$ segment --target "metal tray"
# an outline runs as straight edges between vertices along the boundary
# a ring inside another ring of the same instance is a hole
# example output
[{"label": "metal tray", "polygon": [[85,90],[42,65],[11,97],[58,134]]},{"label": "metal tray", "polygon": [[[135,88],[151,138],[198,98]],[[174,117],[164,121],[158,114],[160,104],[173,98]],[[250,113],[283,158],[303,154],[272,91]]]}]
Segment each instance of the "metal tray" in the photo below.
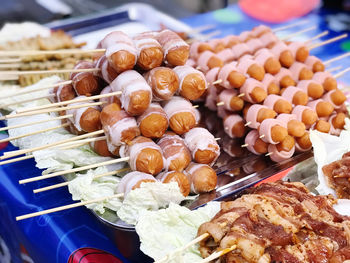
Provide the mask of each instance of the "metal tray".
[{"label": "metal tray", "polygon": [[[211,131],[215,136],[220,138],[221,154],[215,166],[218,176],[218,186],[217,190],[207,194],[201,195],[187,206],[191,209],[195,209],[212,200],[222,200],[238,194],[245,189],[277,173],[285,170],[300,162],[312,157],[312,152],[310,151],[296,155],[286,161],[279,163],[273,163],[268,157],[262,156],[257,156],[250,153],[245,149],[241,147],[242,141],[229,138],[223,131],[222,120],[217,117],[216,113],[210,111],[202,107],[199,107],[202,116],[201,125]],[[135,34],[142,31],[149,30],[158,30],[162,24],[170,29],[177,31],[187,31],[191,29],[188,25],[161,12],[146,4],[132,3],[102,13],[76,18],[58,21],[46,25],[53,29],[61,29],[72,35],[78,41],[87,41],[87,48],[94,48],[99,40],[108,32],[114,30],[126,30],[130,34]],[[144,255],[140,250],[140,242],[134,227],[126,224],[121,221],[114,223],[107,220],[92,211],[93,214],[108,228],[108,232],[114,242],[118,247],[123,255],[131,262],[153,262],[150,258]]]}]

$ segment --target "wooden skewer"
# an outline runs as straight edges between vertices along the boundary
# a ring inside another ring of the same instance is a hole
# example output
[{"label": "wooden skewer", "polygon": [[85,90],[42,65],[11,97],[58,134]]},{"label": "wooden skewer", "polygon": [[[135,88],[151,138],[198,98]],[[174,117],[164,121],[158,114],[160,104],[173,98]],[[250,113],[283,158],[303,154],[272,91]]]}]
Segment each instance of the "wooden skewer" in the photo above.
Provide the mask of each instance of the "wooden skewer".
[{"label": "wooden skewer", "polygon": [[219,79],[211,83],[211,85],[214,85],[222,83],[222,79]]},{"label": "wooden skewer", "polygon": [[101,70],[98,68],[90,68],[88,69],[65,69],[49,70],[29,71],[0,71],[0,80],[4,81],[7,80],[14,80],[18,79],[19,76],[23,75],[27,75],[46,74],[53,74],[70,73],[89,72],[93,72]]},{"label": "wooden skewer", "polygon": [[38,176],[26,179],[21,180],[20,179],[19,184],[23,184],[36,181],[42,180],[67,174],[86,170],[99,167],[117,163],[124,162],[129,160],[129,157],[122,157],[124,158],[115,159],[99,163],[75,168],[63,171],[61,171],[49,174]]},{"label": "wooden skewer", "polygon": [[349,56],[350,56],[350,52],[348,52],[346,53],[341,55],[328,60],[322,63],[325,65],[325,66],[330,64],[335,61],[339,60],[343,58],[345,58]]},{"label": "wooden skewer", "polygon": [[269,156],[273,153],[271,152],[267,153],[266,152],[265,156]]},{"label": "wooden skewer", "polygon": [[21,110],[15,111],[18,113],[28,112],[35,111],[43,109],[57,107],[66,105],[74,103],[78,103],[83,102],[90,101],[103,98],[115,96],[119,95],[123,92],[119,91],[115,91],[117,92],[112,92],[110,93],[92,96],[89,97],[77,98],[70,100],[54,103],[47,104],[35,107],[30,108],[26,108]]},{"label": "wooden skewer", "polygon": [[244,144],[240,146],[243,148],[248,147],[250,145],[248,144]]},{"label": "wooden skewer", "polygon": [[3,63],[5,64],[0,64],[0,69],[14,69],[14,68],[18,69],[21,65],[20,63]]},{"label": "wooden skewer", "polygon": [[49,94],[47,95],[38,97],[24,100],[14,102],[0,105],[0,108],[3,108],[14,105],[25,103],[38,100],[43,99],[48,99],[53,97],[57,95],[53,94]]},{"label": "wooden skewer", "polygon": [[[195,244],[203,240],[208,237],[209,237],[209,234],[207,233],[205,233],[200,236],[194,239],[185,245],[181,247],[174,250],[174,253],[184,251],[186,250]],[[165,261],[169,259],[169,255],[167,255],[165,256],[159,260],[158,260],[153,263],[160,263]]]},{"label": "wooden skewer", "polygon": [[347,72],[350,71],[350,67],[347,68],[340,72],[334,75],[334,78],[338,78],[342,76]]},{"label": "wooden skewer", "polygon": [[0,59],[0,63],[15,63],[23,61],[22,60],[18,58],[14,58],[12,59]]},{"label": "wooden skewer", "polygon": [[345,34],[338,36],[327,40],[320,43],[317,43],[309,46],[309,50],[311,50],[315,48],[320,47],[327,44],[335,42],[339,40],[347,37],[348,35],[349,34]]},{"label": "wooden skewer", "polygon": [[6,96],[0,96],[0,99],[7,98],[12,96],[16,96],[24,94],[26,94],[34,92],[43,90],[57,87],[61,85],[67,85],[72,83],[72,81],[70,79],[69,81],[65,81],[49,85],[47,85],[34,89],[26,90],[26,88],[23,88],[23,91],[20,91],[5,95]]},{"label": "wooden skewer", "polygon": [[91,49],[87,50],[81,49],[63,49],[59,50],[44,50],[46,51],[40,50],[25,50],[5,51],[0,51],[0,57],[9,56],[19,57],[24,56],[28,56],[47,55],[68,54],[75,54],[96,53],[101,53],[105,52],[105,49]]},{"label": "wooden skewer", "polygon": [[7,126],[7,127],[0,128],[0,131],[3,131],[12,129],[19,128],[27,126],[30,126],[38,124],[52,121],[65,119],[73,117],[72,113],[67,115],[65,115],[56,117],[49,119],[43,120],[27,123],[20,124],[11,126]]},{"label": "wooden skewer", "polygon": [[109,199],[123,197],[124,195],[122,192],[121,194],[117,194],[105,197],[102,197],[91,200],[86,201],[82,201],[77,203],[72,204],[58,207],[50,209],[32,213],[16,217],[16,221],[20,221],[21,220],[30,218],[55,212],[61,211],[69,209],[87,205],[89,204],[96,203],[109,200]]},{"label": "wooden skewer", "polygon": [[79,136],[75,136],[67,139],[62,140],[52,143],[41,146],[35,147],[28,149],[26,149],[14,151],[4,153],[4,156],[1,156],[0,159],[1,160],[27,153],[41,150],[49,148],[65,143],[78,140],[89,137],[90,136],[94,136],[99,135],[104,133],[104,131],[103,130],[99,130],[97,131],[85,134]]},{"label": "wooden skewer", "polygon": [[66,124],[63,124],[56,126],[45,129],[40,130],[24,134],[16,136],[10,137],[0,140],[0,143],[2,143],[15,140],[18,139],[42,133],[54,130],[56,129],[68,127],[71,124],[67,123],[64,123]]},{"label": "wooden skewer", "polygon": [[316,26],[312,26],[312,27],[307,28],[297,32],[293,33],[281,38],[280,39],[284,41],[285,40],[287,40],[299,35],[300,35],[306,32],[311,31],[317,28]]},{"label": "wooden skewer", "polygon": [[75,109],[86,107],[98,106],[103,104],[106,102],[95,102],[93,103],[89,103],[74,105],[64,107],[52,108],[45,109],[41,110],[26,112],[14,114],[7,115],[0,117],[0,120],[6,120],[14,118],[28,116],[47,113],[53,112],[57,112],[66,110]]},{"label": "wooden skewer", "polygon": [[225,104],[222,100],[221,102],[219,102],[215,105],[218,106],[223,106]]},{"label": "wooden skewer", "polygon": [[261,139],[265,137],[264,133],[263,135],[259,136],[260,140]]},{"label": "wooden skewer", "polygon": [[329,34],[329,31],[327,30],[325,31],[324,31],[317,35],[307,40],[306,43],[311,43],[311,42],[320,38]]},{"label": "wooden skewer", "polygon": [[[207,40],[211,38],[220,34],[222,32],[219,30],[215,30],[217,31],[214,31],[210,33],[203,35],[198,36],[198,39],[198,40],[203,41]],[[197,39],[193,38],[192,38],[185,41],[189,44],[190,44],[196,41]]]},{"label": "wooden skewer", "polygon": [[[66,150],[79,147],[83,145],[93,141],[97,141],[102,140],[104,136],[102,137],[96,137],[88,139],[77,141],[79,142],[72,142],[72,145],[61,147],[58,149]],[[29,159],[36,157],[32,154],[33,155],[22,156],[24,157],[15,158],[8,160],[0,162],[0,166],[7,164]]]},{"label": "wooden skewer", "polygon": [[[69,185],[69,181],[65,182],[49,186],[36,189],[33,190],[33,193],[37,193],[46,191],[59,188],[64,187]],[[127,168],[123,168],[118,170],[104,173],[94,176],[93,179],[95,179],[106,176],[113,175],[117,175],[118,173],[130,170],[130,169],[128,166]]]},{"label": "wooden skewer", "polygon": [[194,28],[185,32],[188,34],[194,34],[208,30],[216,27],[216,25],[214,24],[207,24],[209,25],[205,25]]},{"label": "wooden skewer", "polygon": [[201,261],[199,262],[201,263],[205,263],[210,262],[215,259],[219,258],[224,255],[236,249],[236,245],[231,246],[230,248],[226,248],[222,250],[216,252],[212,254],[208,257],[204,259]]},{"label": "wooden skewer", "polygon": [[245,124],[243,125],[245,126],[249,126],[251,123],[251,121],[250,121]]},{"label": "wooden skewer", "polygon": [[330,73],[341,69],[342,67],[343,66],[338,66],[333,68],[327,69],[327,72],[331,72]]},{"label": "wooden skewer", "polygon": [[299,21],[295,23],[279,27],[272,30],[273,32],[277,32],[282,31],[286,29],[287,29],[298,26],[304,24],[309,23],[309,20],[302,20],[304,21]]}]

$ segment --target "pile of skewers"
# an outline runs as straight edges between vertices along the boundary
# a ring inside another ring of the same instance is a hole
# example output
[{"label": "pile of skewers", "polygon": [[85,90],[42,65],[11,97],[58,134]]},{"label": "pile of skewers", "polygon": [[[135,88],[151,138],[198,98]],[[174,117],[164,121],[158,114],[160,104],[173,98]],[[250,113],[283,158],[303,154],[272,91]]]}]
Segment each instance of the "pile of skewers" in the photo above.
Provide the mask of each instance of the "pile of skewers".
[{"label": "pile of skewers", "polygon": [[[90,137],[103,135],[90,140],[92,148],[100,155],[115,158],[110,161],[47,174],[23,180],[19,183],[26,183],[116,163],[127,161],[132,171],[122,178],[118,188],[121,195],[126,194],[143,182],[153,182],[158,180],[165,183],[177,182],[181,192],[186,197],[190,192],[196,194],[209,192],[215,189],[217,181],[216,173],[211,167],[220,154],[220,148],[214,136],[205,128],[195,127],[199,120],[200,114],[190,101],[197,99],[205,92],[207,85],[204,75],[199,71],[185,64],[189,55],[189,46],[175,32],[165,30],[161,32],[153,32],[141,34],[131,39],[125,34],[118,31],[108,34],[100,43],[100,48],[96,53],[95,62],[82,61],[77,63],[70,76],[70,80],[51,85],[50,99],[52,103],[35,107],[18,109],[15,113],[0,117],[4,120],[46,113],[58,112],[60,116],[55,118],[62,120],[62,125],[48,129],[65,128],[77,136],[41,146],[5,153],[1,160],[58,146]],[[46,129],[14,137],[8,137],[6,142],[47,131]],[[4,161],[1,165],[28,158],[26,156]],[[194,87],[198,90],[196,94]]]},{"label": "pile of skewers", "polygon": [[[304,43],[286,41],[291,37],[303,32],[314,29],[314,27],[295,33],[280,40],[271,29],[265,26],[259,26],[250,31],[243,32],[238,36],[230,36],[205,42],[196,42],[191,45],[189,64],[203,72],[209,84],[208,91],[202,99],[210,110],[217,111],[218,116],[222,118],[225,131],[231,138],[245,138],[245,143],[241,146],[258,155],[263,154],[269,155],[273,161],[278,162],[288,159],[296,152],[307,151],[311,149],[311,143],[309,137],[309,130],[313,129],[334,135],[339,135],[345,124],[345,118],[348,114],[344,104],[346,97],[342,91],[338,88],[336,79],[346,73],[350,67],[332,76],[330,70],[325,72],[325,67],[334,61],[348,56],[348,53],[324,62],[308,53],[313,49],[346,37],[346,34],[325,41],[320,43],[312,44],[308,41]],[[323,33],[311,39],[314,40],[325,34]]]},{"label": "pile of skewers", "polygon": [[[110,161],[57,172],[23,180],[19,183],[27,183],[120,162],[128,161],[132,172],[122,179],[119,198],[142,183],[155,181],[155,177],[165,183],[173,181],[177,182],[183,195],[208,192],[215,189],[217,178],[215,172],[211,167],[219,156],[220,150],[215,138],[205,128],[196,128],[200,115],[191,102],[199,100],[205,96],[207,106],[213,91],[217,97],[220,90],[222,99],[214,101],[214,106],[224,110],[220,116],[225,117],[225,130],[231,137],[243,137],[246,133],[246,125],[253,129],[246,138],[246,147],[261,145],[262,150],[253,149],[258,153],[268,153],[272,160],[278,161],[292,155],[298,143],[302,151],[311,148],[307,145],[308,135],[303,118],[304,109],[294,118],[291,105],[297,103],[291,98],[279,97],[280,89],[285,94],[290,85],[296,85],[300,77],[289,74],[283,76],[282,71],[289,71],[284,67],[297,57],[288,50],[278,51],[281,56],[268,56],[261,66],[252,57],[244,56],[247,52],[241,52],[244,39],[235,44],[229,41],[222,48],[217,47],[223,44],[221,40],[205,43],[195,43],[190,47],[175,33],[169,30],[158,32],[149,32],[141,34],[131,39],[122,32],[112,32],[103,39],[96,50],[90,50],[94,55],[95,62],[81,61],[71,71],[70,79],[45,88],[52,88],[51,93],[48,97],[53,103],[32,108],[24,108],[1,118],[3,120],[45,113],[57,112],[61,115],[55,118],[62,121],[60,128],[64,127],[78,136],[42,146],[5,153],[1,160],[73,142],[82,143],[88,142],[99,155],[113,157],[122,157]],[[307,96],[305,105],[315,90],[307,87],[303,90],[297,87],[298,98]],[[220,48],[226,52],[236,50],[237,54],[229,63],[226,55],[219,57]],[[304,65],[299,70],[299,74],[306,78],[314,73],[303,64],[295,62]],[[261,83],[267,76],[271,76],[269,84],[276,82],[276,76],[281,73],[281,77],[277,85],[262,85]],[[317,111],[307,108],[308,112],[315,117],[316,121],[307,124],[309,129],[318,119],[317,105],[313,105]],[[4,164],[31,158],[33,154],[0,162]],[[197,70],[189,65],[188,57],[194,58],[199,57]],[[267,101],[268,95],[278,96],[276,100],[265,106],[258,104]],[[21,219],[51,212],[43,211],[18,218]],[[237,112],[245,113],[246,117],[252,115],[251,120],[245,121]],[[321,62],[317,60],[313,65],[314,71],[319,70]],[[18,77],[17,73],[5,72],[4,77]],[[235,65],[233,61],[244,57],[247,61]],[[235,106],[241,104],[240,109],[232,110],[231,105],[232,98]],[[280,107],[274,107],[278,99],[285,100]],[[86,201],[91,203],[116,197],[112,196],[103,199]],[[273,119],[278,114],[287,120]],[[273,142],[275,129],[279,138]],[[274,69],[265,63],[269,58]],[[322,95],[326,85],[315,85],[322,88]],[[288,152],[281,157],[278,152]],[[293,142],[298,131],[300,136]],[[295,124],[302,127],[296,131]],[[319,126],[325,123],[318,120]],[[264,110],[259,118],[261,108]],[[33,135],[29,133],[20,137]],[[11,137],[6,140],[19,139]],[[261,50],[263,54],[270,52]],[[239,93],[234,88],[241,89]],[[334,105],[331,112],[324,117],[331,115]],[[54,186],[45,190],[57,188]],[[34,133],[46,132],[42,130]],[[249,141],[250,136],[255,138]],[[331,91],[335,88],[327,88]]]}]

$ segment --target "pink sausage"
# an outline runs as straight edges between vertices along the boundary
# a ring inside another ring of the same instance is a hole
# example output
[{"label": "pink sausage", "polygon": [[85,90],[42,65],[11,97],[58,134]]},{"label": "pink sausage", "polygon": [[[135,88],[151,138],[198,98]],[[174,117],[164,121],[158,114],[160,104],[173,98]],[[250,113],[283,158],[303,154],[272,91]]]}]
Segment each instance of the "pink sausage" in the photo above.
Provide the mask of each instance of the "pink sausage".
[{"label": "pink sausage", "polygon": [[323,63],[322,62],[319,58],[318,58],[315,56],[308,56],[304,63],[311,71],[313,69],[313,65],[317,62]]},{"label": "pink sausage", "polygon": [[233,55],[234,53],[234,58],[237,60],[241,57],[246,54],[251,54],[250,49],[248,45],[244,43],[239,43],[241,44],[238,44],[232,47]]},{"label": "pink sausage", "polygon": [[278,125],[287,128],[287,124],[279,120],[275,119],[266,119],[262,121],[259,128],[259,135],[265,135],[261,139],[267,143],[275,144],[279,143],[273,141],[271,136],[271,128],[276,125]]},{"label": "pink sausage", "polygon": [[264,47],[264,45],[261,40],[260,40],[256,38],[252,39],[251,39],[248,41],[246,43],[250,49],[251,53],[253,54],[257,51]]},{"label": "pink sausage", "polygon": [[282,113],[284,114],[279,114],[276,119],[281,121],[285,123],[286,125],[290,122],[289,121],[293,120],[297,120],[297,116],[294,114],[290,114]]},{"label": "pink sausage", "polygon": [[243,99],[247,101],[247,102],[254,103],[254,102],[250,95],[254,88],[256,87],[260,87],[265,90],[266,90],[266,87],[260,82],[252,78],[248,78],[240,89],[240,93],[244,93],[245,94],[243,98]]},{"label": "pink sausage", "polygon": [[328,92],[323,95],[322,100],[327,101],[333,105],[334,109],[340,109],[342,105],[338,105],[334,104],[331,98],[331,95],[338,90],[332,90]]},{"label": "pink sausage", "polygon": [[274,43],[276,43],[280,41],[278,37],[272,32],[267,32],[269,33],[266,33],[261,36],[260,36],[259,40],[263,43],[264,47],[266,47]]},{"label": "pink sausage", "polygon": [[257,104],[252,104],[254,105],[250,106],[248,110],[246,115],[246,119],[247,123],[251,123],[247,126],[253,129],[257,129],[260,125],[260,124],[257,120],[257,118],[259,111],[263,108],[267,109],[268,107],[263,105]]},{"label": "pink sausage", "polygon": [[282,79],[283,78],[286,76],[291,76],[289,77],[293,78],[291,71],[285,68],[281,68],[279,72],[279,73],[276,74],[275,77],[276,80],[279,84]]},{"label": "pink sausage", "polygon": [[330,72],[325,71],[323,72],[316,72],[313,76],[313,80],[322,85],[323,85],[324,81],[329,77],[333,77]]},{"label": "pink sausage", "polygon": [[214,56],[216,56],[216,54],[208,50],[207,50],[203,52],[199,55],[199,57],[197,63],[201,70],[201,71],[206,72],[209,70],[208,64],[207,66],[209,60]]},{"label": "pink sausage", "polygon": [[104,54],[96,63],[96,67],[100,69],[100,70],[98,73],[101,78],[102,78],[109,84],[119,75],[109,63],[108,60]]},{"label": "pink sausage", "polygon": [[224,125],[224,129],[225,133],[229,135],[232,138],[236,138],[232,133],[232,128],[239,122],[244,122],[243,118],[240,115],[236,114],[232,114],[225,118],[223,125]]},{"label": "pink sausage", "polygon": [[305,45],[306,44],[302,42],[298,42],[292,41],[294,42],[291,42],[288,46],[290,50],[291,51],[294,58],[296,58],[297,50],[298,52],[299,48],[306,47]]},{"label": "pink sausage", "polygon": [[254,60],[247,57],[244,58],[246,59],[240,59],[238,65],[237,63],[237,67],[238,71],[244,74],[247,74],[247,72],[250,66],[256,64],[256,62]]},{"label": "pink sausage", "polygon": [[278,95],[273,94],[269,94],[271,95],[268,95],[264,101],[263,105],[264,105],[273,110],[274,109],[274,105],[276,102],[277,101],[281,99],[286,101],[287,102],[283,97]]},{"label": "pink sausage", "polygon": [[265,48],[258,50],[255,56],[255,60],[259,65],[264,66],[267,60],[271,58],[272,58],[276,57],[267,49]]},{"label": "pink sausage", "polygon": [[253,130],[249,131],[245,138],[245,144],[249,145],[247,147],[247,148],[249,151],[257,155],[261,155],[261,154],[255,151],[254,146],[256,142],[259,137],[259,132],[258,134],[257,130]]},{"label": "pink sausage", "polygon": [[220,93],[218,97],[218,101],[224,102],[224,105],[220,107],[224,107],[224,108],[229,111],[233,111],[231,107],[230,106],[230,102],[232,97],[234,97],[238,95],[238,91],[235,89],[225,89]]},{"label": "pink sausage", "polygon": [[197,42],[193,42],[190,46],[190,58],[194,60],[197,60],[199,56],[198,49],[199,45],[203,43],[199,41],[195,41]]},{"label": "pink sausage", "polygon": [[281,162],[288,159],[292,157],[295,151],[295,146],[289,151],[278,151],[278,150],[276,146],[277,145],[271,144],[268,147],[268,152],[271,153],[269,156],[272,161],[277,162]]},{"label": "pink sausage", "polygon": [[328,121],[330,123],[331,127],[330,131],[329,133],[333,135],[339,136],[342,130],[343,129],[334,128],[333,124],[332,123],[332,122],[335,116],[336,118],[337,114],[332,114],[334,115],[331,115]]},{"label": "pink sausage", "polygon": [[241,32],[239,36],[238,35],[240,41],[242,42],[246,42],[247,39],[252,36],[252,32],[250,31],[244,31],[242,32]]},{"label": "pink sausage", "polygon": [[290,86],[286,88],[281,96],[285,99],[292,104],[293,104],[293,100],[295,93],[297,93],[299,91],[305,92],[300,88],[292,86]]},{"label": "pink sausage", "polygon": [[271,30],[272,29],[264,25],[260,25],[258,26],[253,28],[251,32],[252,35],[256,37],[260,35],[261,33],[265,32],[265,34],[272,32]]},{"label": "pink sausage", "polygon": [[288,46],[282,41],[278,41],[270,50],[272,54],[274,54],[275,57],[279,59],[280,56],[282,52],[286,51],[290,50]]},{"label": "pink sausage", "polygon": [[293,113],[297,118],[298,121],[302,122],[302,117],[303,111],[307,109],[311,110],[313,109],[308,106],[307,106],[298,105],[294,107],[292,111],[292,115]]},{"label": "pink sausage", "polygon": [[299,81],[299,77],[301,70],[305,68],[305,65],[302,63],[298,62],[294,62],[290,68],[288,69],[291,71],[292,77],[296,82]]},{"label": "pink sausage", "polygon": [[231,63],[224,65],[220,70],[218,74],[218,79],[221,79],[222,81],[220,84],[220,86],[222,86],[227,89],[231,89],[233,88],[228,80],[228,78],[229,74],[233,71],[238,71],[235,65],[237,63]]},{"label": "pink sausage", "polygon": [[262,84],[266,87],[264,88],[267,92],[268,88],[268,86],[272,83],[276,83],[274,84],[278,85],[278,82],[277,82],[275,77],[272,75],[268,73],[265,73],[264,79],[262,80]]},{"label": "pink sausage", "polygon": [[207,72],[205,76],[209,86],[205,100],[205,106],[209,108],[211,110],[216,111],[217,109],[216,102],[217,104],[217,93],[218,93],[217,89],[214,85],[210,84],[217,80],[218,73],[220,69],[219,67],[215,67],[217,68],[213,68]]},{"label": "pink sausage", "polygon": [[228,48],[224,49],[216,54],[224,63],[226,63],[234,60],[235,57],[233,52],[232,49]]}]

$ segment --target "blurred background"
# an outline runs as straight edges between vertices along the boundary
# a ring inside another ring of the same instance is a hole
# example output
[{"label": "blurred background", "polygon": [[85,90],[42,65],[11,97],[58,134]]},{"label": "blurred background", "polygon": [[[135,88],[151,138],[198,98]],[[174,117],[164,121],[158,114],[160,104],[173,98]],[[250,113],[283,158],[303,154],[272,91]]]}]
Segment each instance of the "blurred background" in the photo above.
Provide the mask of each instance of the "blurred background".
[{"label": "blurred background", "polygon": [[[106,10],[131,2],[127,0],[1,0],[0,19],[0,27],[6,21],[20,22],[29,20],[41,23],[47,23],[54,20],[69,17],[75,17]],[[223,8],[230,4],[236,3],[238,0],[145,0],[141,1],[134,1],[150,4],[156,8],[177,18],[181,18],[190,16],[194,14],[207,12],[217,9]],[[343,11],[350,11],[350,0],[324,0],[322,4],[324,8]],[[282,0],[278,2],[287,2],[292,0]],[[264,0],[258,0],[255,2],[266,1]]]}]

